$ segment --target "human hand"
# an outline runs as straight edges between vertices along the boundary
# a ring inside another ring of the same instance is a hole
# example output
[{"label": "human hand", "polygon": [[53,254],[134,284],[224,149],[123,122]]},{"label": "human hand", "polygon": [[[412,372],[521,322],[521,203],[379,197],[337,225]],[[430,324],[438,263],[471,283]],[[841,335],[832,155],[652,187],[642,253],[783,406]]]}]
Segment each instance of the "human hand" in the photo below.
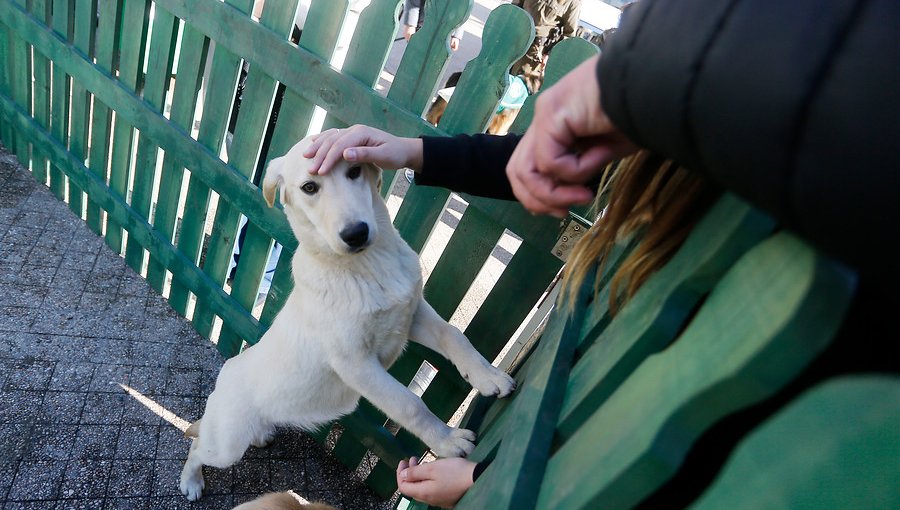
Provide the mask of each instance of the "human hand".
[{"label": "human hand", "polygon": [[428,463],[419,465],[416,457],[412,457],[407,461],[401,461],[398,466],[396,476],[400,492],[419,501],[444,508],[452,508],[473,484],[473,474],[476,463],[460,458],[444,458]]},{"label": "human hand", "polygon": [[459,49],[460,43],[460,38],[456,37],[451,37],[450,40],[449,46],[451,50],[455,52]]},{"label": "human hand", "polygon": [[404,25],[403,31],[403,35],[404,39],[408,42],[413,34],[417,31],[415,26],[408,25]]},{"label": "human hand", "polygon": [[535,104],[534,120],[507,163],[507,174],[514,193],[525,208],[535,213],[564,217],[571,205],[590,203],[594,191],[585,186],[606,164],[634,152],[638,149],[610,120],[602,109],[599,86],[595,74],[598,56],[583,63],[541,94]]},{"label": "human hand", "polygon": [[417,171],[422,168],[422,141],[418,138],[406,138],[398,137],[372,127],[361,125],[355,125],[346,129],[331,129],[313,136],[311,145],[304,151],[303,156],[313,161],[308,170],[310,174],[327,174],[337,162],[343,159],[349,162],[372,163],[386,169],[410,168]]}]

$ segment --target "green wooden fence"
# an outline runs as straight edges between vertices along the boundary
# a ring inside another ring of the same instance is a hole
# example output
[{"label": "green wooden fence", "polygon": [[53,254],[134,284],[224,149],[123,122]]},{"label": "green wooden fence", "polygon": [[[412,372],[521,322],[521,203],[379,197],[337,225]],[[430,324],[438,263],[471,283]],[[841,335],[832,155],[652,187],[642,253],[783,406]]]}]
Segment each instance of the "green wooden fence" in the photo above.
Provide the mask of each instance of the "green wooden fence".
[{"label": "green wooden fence", "polygon": [[[480,132],[486,127],[504,90],[506,69],[525,51],[533,36],[533,22],[522,10],[503,4],[484,23],[482,52],[468,64],[438,129],[421,120],[449,61],[448,33],[468,17],[473,0],[446,0],[429,5],[427,21],[407,47],[386,97],[374,90],[395,37],[401,0],[373,0],[361,13],[341,71],[329,65],[349,9],[347,0],[314,0],[299,45],[289,41],[297,0],[267,1],[258,21],[250,16],[254,0],[6,0],[0,3],[0,139],[27,167],[96,232],[203,334],[212,337],[223,355],[232,356],[261,337],[292,287],[289,260],[297,244],[281,212],[267,207],[258,188],[261,150],[278,84],[286,88],[266,160],[282,154],[308,132],[316,105],[326,110],[325,127],[364,123],[404,136]],[[551,252],[560,227],[554,219],[532,217],[515,204],[468,197],[469,204],[427,283],[425,294],[436,310],[449,319],[507,228],[524,240],[464,332],[488,359],[493,359],[530,311],[562,264]],[[424,445],[403,430],[393,436],[384,427],[386,416],[365,401],[356,413],[345,418],[333,452],[350,467],[357,467],[371,450],[380,460],[366,473],[369,484],[385,496],[395,491],[394,468],[401,458],[424,451]],[[402,382],[410,382],[425,359],[439,371],[422,397],[438,416],[449,420],[470,389],[447,361],[415,343],[390,371]],[[451,197],[445,190],[411,187],[394,220],[402,235],[417,251],[423,248]],[[548,84],[599,50],[584,40],[572,39],[556,47],[547,70]],[[284,247],[261,315],[251,313],[274,241]],[[226,159],[223,148],[242,62],[249,64],[245,90]],[[234,280],[225,281],[242,214],[249,220]],[[523,131],[531,118],[532,102],[526,103],[513,130]],[[393,185],[396,177],[389,172],[385,181]],[[215,336],[216,317],[223,321]]]}]

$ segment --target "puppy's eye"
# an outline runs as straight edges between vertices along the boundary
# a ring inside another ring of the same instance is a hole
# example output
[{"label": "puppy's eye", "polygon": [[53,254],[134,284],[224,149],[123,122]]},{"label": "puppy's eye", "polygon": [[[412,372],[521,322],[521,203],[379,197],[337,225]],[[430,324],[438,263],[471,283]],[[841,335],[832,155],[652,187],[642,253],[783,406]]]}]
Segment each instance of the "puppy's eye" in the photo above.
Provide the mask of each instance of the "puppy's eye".
[{"label": "puppy's eye", "polygon": [[308,195],[312,195],[316,193],[319,189],[318,184],[312,181],[308,181],[301,186],[301,190]]},{"label": "puppy's eye", "polygon": [[347,173],[347,177],[351,180],[354,180],[358,178],[361,174],[361,167],[359,166],[354,166],[349,169]]}]

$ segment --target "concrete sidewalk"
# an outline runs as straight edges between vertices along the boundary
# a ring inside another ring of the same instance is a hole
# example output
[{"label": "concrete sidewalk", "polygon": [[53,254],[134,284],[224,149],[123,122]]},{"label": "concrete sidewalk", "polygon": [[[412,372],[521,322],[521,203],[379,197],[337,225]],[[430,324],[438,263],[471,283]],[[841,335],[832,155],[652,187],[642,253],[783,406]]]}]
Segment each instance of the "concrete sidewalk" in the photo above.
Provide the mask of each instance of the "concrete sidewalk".
[{"label": "concrete sidewalk", "polygon": [[177,480],[189,446],[180,429],[199,417],[223,360],[212,345],[204,339],[114,253],[84,223],[0,147],[0,507],[4,509],[165,509],[194,508],[227,509],[269,491],[292,490],[305,499],[323,501],[345,509],[390,508],[315,442],[299,432],[282,431],[272,446],[264,450],[250,449],[241,462],[229,470],[206,469],[207,489],[200,502],[190,505],[178,491]]}]

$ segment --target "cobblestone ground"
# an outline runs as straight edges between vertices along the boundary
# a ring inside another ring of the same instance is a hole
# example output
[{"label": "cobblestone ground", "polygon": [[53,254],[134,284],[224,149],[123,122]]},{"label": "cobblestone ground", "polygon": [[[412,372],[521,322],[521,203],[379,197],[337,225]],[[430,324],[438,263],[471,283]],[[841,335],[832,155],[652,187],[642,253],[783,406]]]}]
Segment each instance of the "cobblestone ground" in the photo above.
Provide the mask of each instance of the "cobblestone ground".
[{"label": "cobblestone ground", "polygon": [[169,509],[192,508],[227,509],[266,492],[292,489],[307,500],[319,500],[346,509],[390,508],[315,442],[297,431],[281,431],[273,445],[263,450],[251,449],[240,463],[227,470],[206,469],[207,490],[200,502],[191,505],[178,493],[177,478],[190,445],[178,427],[198,418],[223,360],[212,345],[204,339],[93,233],[63,204],[0,147],[0,507],[4,509]]}]

